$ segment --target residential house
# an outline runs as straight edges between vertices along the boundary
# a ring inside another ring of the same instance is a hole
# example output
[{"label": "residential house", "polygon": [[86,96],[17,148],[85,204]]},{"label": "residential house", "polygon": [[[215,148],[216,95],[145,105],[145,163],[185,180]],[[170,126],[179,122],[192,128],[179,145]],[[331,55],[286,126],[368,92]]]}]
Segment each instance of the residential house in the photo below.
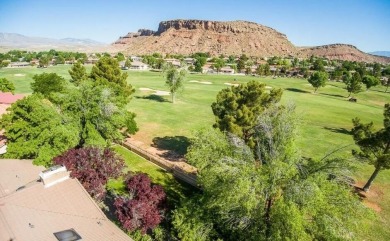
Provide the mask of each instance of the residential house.
[{"label": "residential house", "polygon": [[135,61],[142,62],[143,58],[138,56],[130,56],[130,59],[134,62]]},{"label": "residential house", "polygon": [[165,59],[163,60],[167,63],[171,63],[173,66],[177,67],[181,67],[181,64],[179,60],[175,59]]},{"label": "residential house", "polygon": [[26,67],[32,65],[28,62],[13,62],[9,63],[8,67]]},{"label": "residential house", "polygon": [[106,217],[106,216],[86,191],[77,179],[73,179],[69,178],[69,174],[64,166],[56,166],[47,170],[43,167],[33,165],[31,160],[18,160],[2,159],[0,162],[0,240],[10,241],[10,240],[49,241],[79,240],[88,241],[104,240],[111,241],[131,241],[132,239]]},{"label": "residential house", "polygon": [[149,69],[149,65],[146,64],[142,62],[138,61],[135,61],[131,62],[131,64],[130,69],[141,70],[147,70]]}]

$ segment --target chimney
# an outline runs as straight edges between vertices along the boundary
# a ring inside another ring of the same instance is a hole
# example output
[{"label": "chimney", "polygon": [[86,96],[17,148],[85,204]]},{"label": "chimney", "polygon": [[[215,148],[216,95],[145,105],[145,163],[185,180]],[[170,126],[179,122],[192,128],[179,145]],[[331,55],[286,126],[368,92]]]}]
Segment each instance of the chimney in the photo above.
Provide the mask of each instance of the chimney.
[{"label": "chimney", "polygon": [[46,188],[54,185],[68,179],[69,177],[69,173],[66,168],[65,166],[57,165],[55,166],[53,166],[41,172],[39,175],[45,187]]}]

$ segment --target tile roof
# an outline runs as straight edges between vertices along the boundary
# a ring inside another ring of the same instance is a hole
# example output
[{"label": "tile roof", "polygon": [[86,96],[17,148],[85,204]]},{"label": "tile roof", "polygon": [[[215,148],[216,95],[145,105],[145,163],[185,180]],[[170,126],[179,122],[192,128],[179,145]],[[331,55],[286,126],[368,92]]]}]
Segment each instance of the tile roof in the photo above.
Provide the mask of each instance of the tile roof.
[{"label": "tile roof", "polygon": [[[23,160],[0,160],[0,186],[2,195],[0,197],[0,240],[24,240],[55,241],[57,240],[53,233],[74,228],[77,233],[82,237],[82,240],[95,240],[130,241],[133,240],[129,237],[109,220],[81,185],[77,179],[69,179],[47,188],[45,188],[42,182],[36,180],[40,171],[45,168],[33,166],[31,161]],[[22,189],[15,191],[22,181],[26,181],[27,185]],[[18,181],[15,175],[21,176]]]},{"label": "tile roof", "polygon": [[25,95],[21,94],[13,94],[9,92],[0,92],[0,104],[11,104],[15,102],[20,99],[23,99]]}]

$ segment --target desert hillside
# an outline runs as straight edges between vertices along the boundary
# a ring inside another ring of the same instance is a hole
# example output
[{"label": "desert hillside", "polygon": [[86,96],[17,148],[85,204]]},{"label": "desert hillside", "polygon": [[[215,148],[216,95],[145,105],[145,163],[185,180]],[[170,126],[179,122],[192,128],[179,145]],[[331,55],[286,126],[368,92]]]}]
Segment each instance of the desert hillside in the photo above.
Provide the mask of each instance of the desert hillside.
[{"label": "desert hillside", "polygon": [[229,21],[225,22],[202,20],[173,20],[160,22],[159,26],[157,31],[141,29],[136,33],[130,33],[120,38],[112,45],[128,54],[142,55],[145,54],[151,54],[156,52],[166,54],[181,54],[188,55],[197,52],[208,52],[212,55],[238,55],[245,54],[251,56],[265,57],[276,56],[286,56],[307,57],[312,55],[335,59],[355,61],[373,62],[390,63],[390,58],[375,56],[362,52],[352,45],[338,44],[306,48],[294,46],[288,39],[286,35],[266,26],[251,22],[243,21]]},{"label": "desert hillside", "polygon": [[244,53],[253,56],[268,56],[275,55],[282,56],[295,55],[297,49],[287,38],[284,34],[280,33],[273,29],[259,24],[243,21],[236,21],[226,22],[195,20],[173,20],[171,21],[165,21],[160,23],[157,31],[146,30],[142,29],[135,33],[130,33],[125,36],[118,39],[113,45],[122,45],[128,53],[135,54],[148,54],[156,52],[165,53],[185,54],[187,55],[196,52],[208,52],[214,55],[224,54],[227,55],[240,55]]}]

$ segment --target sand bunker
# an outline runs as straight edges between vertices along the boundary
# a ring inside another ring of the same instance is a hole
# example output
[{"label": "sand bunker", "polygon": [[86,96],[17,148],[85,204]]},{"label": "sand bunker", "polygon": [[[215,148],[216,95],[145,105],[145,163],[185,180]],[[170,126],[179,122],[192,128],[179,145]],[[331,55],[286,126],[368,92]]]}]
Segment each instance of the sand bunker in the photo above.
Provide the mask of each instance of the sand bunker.
[{"label": "sand bunker", "polygon": [[139,90],[144,91],[153,91],[153,89],[147,88],[139,88]]},{"label": "sand bunker", "polygon": [[21,76],[25,76],[25,74],[14,74],[14,76],[21,77]]},{"label": "sand bunker", "polygon": [[225,83],[223,84],[231,86],[237,86],[235,87],[239,86],[239,84]]},{"label": "sand bunker", "polygon": [[161,96],[165,96],[170,95],[170,92],[166,91],[156,90],[154,94],[157,95]]},{"label": "sand bunker", "polygon": [[207,84],[212,84],[212,82],[204,81],[190,80],[192,81],[188,81],[194,83]]},{"label": "sand bunker", "polygon": [[272,87],[270,86],[265,86],[265,89],[272,89]]}]

